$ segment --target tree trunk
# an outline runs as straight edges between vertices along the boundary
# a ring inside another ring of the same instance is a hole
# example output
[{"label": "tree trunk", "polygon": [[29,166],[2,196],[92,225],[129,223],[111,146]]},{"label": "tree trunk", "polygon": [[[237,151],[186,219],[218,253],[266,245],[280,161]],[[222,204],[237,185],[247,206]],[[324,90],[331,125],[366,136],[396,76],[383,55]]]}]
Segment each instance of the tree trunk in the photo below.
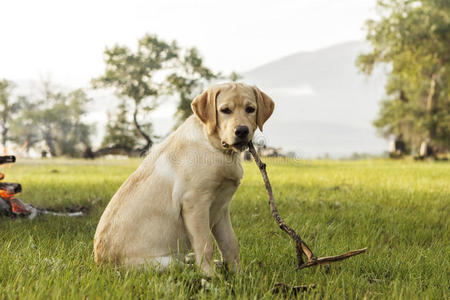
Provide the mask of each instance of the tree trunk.
[{"label": "tree trunk", "polygon": [[51,137],[51,132],[52,131],[48,130],[44,133],[44,138],[47,145],[49,149],[49,151],[52,156],[52,157],[56,157],[57,155],[55,147],[52,136]]},{"label": "tree trunk", "polygon": [[435,105],[434,100],[435,88],[437,72],[433,74],[432,75],[430,83],[430,86],[427,98],[426,107],[428,113],[433,113],[433,112]]},{"label": "tree trunk", "polygon": [[[436,79],[438,71],[437,71],[431,75],[430,85],[427,97],[426,107],[427,115],[428,113],[430,119],[432,119],[432,117],[435,112],[436,107],[435,98],[435,93]],[[434,140],[436,136],[437,125],[436,122],[432,122],[431,126],[428,133],[429,137],[429,146],[434,150],[433,148]]]},{"label": "tree trunk", "polygon": [[136,104],[135,110],[133,116],[133,120],[135,127],[140,135],[146,140],[147,144],[140,150],[145,151],[147,151],[152,146],[153,142],[150,137],[150,136],[145,133],[142,129],[140,125],[138,124],[137,119],[138,108]]},{"label": "tree trunk", "polygon": [[2,137],[2,144],[4,148],[6,147],[7,137],[8,132],[8,128],[5,124],[3,127],[2,125],[1,139]]}]

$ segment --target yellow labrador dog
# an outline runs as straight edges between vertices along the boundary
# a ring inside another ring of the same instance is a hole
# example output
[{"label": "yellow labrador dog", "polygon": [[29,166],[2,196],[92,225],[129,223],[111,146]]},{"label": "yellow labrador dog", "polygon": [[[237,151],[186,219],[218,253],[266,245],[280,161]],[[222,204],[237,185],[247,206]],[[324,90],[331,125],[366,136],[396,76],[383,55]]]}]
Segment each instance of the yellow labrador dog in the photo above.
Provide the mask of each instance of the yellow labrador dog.
[{"label": "yellow labrador dog", "polygon": [[94,241],[95,259],[97,263],[112,262],[127,266],[141,266],[147,264],[155,264],[165,267],[174,260],[182,260],[189,250],[193,250],[196,262],[207,276],[213,273],[213,235],[220,250],[223,262],[232,270],[239,269],[239,248],[230,219],[230,201],[240,183],[243,173],[238,153],[245,149],[258,126],[261,131],[265,122],[271,115],[274,109],[274,104],[271,98],[257,88],[240,83],[227,83],[210,87],[195,99],[191,104],[194,115],[190,117],[160,145],[154,147],[140,166],[122,185],[107,206],[101,218],[96,231]]}]

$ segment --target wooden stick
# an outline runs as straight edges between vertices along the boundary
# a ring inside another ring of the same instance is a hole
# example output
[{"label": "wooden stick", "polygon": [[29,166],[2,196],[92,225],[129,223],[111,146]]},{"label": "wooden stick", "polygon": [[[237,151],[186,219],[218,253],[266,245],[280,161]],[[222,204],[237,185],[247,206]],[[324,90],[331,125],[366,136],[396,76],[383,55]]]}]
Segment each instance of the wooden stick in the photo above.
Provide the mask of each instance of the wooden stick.
[{"label": "wooden stick", "polygon": [[[279,227],[289,235],[291,239],[293,239],[296,245],[296,251],[298,263],[297,269],[301,269],[312,266],[326,264],[346,259],[364,252],[368,249],[366,248],[350,251],[340,255],[317,258],[309,247],[295,231],[286,224],[279,214],[276,207],[270,182],[266,170],[266,164],[261,161],[251,141],[249,144],[249,150],[253,157],[262,175],[268,196],[268,201],[273,215]],[[304,262],[303,255],[307,257],[307,262]]]}]

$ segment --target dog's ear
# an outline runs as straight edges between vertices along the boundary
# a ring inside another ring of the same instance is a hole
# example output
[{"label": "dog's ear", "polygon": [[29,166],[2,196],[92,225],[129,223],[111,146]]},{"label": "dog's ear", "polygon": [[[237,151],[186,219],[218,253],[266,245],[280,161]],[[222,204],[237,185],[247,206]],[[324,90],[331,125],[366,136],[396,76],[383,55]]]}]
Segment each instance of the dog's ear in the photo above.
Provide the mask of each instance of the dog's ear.
[{"label": "dog's ear", "polygon": [[220,89],[218,88],[209,88],[194,99],[191,104],[191,107],[194,113],[207,128],[209,134],[213,134],[215,132],[217,124],[216,105],[216,99],[219,93]]},{"label": "dog's ear", "polygon": [[259,128],[261,132],[263,129],[263,125],[268,119],[272,114],[274,109],[274,101],[266,94],[256,87],[252,87],[254,92],[257,103],[257,122],[258,128]]}]

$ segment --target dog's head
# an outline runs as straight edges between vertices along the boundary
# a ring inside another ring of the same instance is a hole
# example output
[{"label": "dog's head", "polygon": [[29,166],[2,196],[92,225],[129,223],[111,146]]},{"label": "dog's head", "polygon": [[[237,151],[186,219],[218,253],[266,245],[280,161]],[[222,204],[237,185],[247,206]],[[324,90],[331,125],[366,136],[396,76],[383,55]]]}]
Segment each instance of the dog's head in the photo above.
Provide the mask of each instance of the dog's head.
[{"label": "dog's head", "polygon": [[263,125],[271,115],[274,109],[274,103],[272,99],[256,87],[234,82],[213,86],[207,89],[202,94],[195,98],[191,105],[193,111],[198,118],[206,127],[208,134],[216,139],[220,140],[220,144],[224,149],[229,148],[235,151],[241,151],[245,149],[249,141],[252,140],[254,132],[257,127],[262,131]]}]

